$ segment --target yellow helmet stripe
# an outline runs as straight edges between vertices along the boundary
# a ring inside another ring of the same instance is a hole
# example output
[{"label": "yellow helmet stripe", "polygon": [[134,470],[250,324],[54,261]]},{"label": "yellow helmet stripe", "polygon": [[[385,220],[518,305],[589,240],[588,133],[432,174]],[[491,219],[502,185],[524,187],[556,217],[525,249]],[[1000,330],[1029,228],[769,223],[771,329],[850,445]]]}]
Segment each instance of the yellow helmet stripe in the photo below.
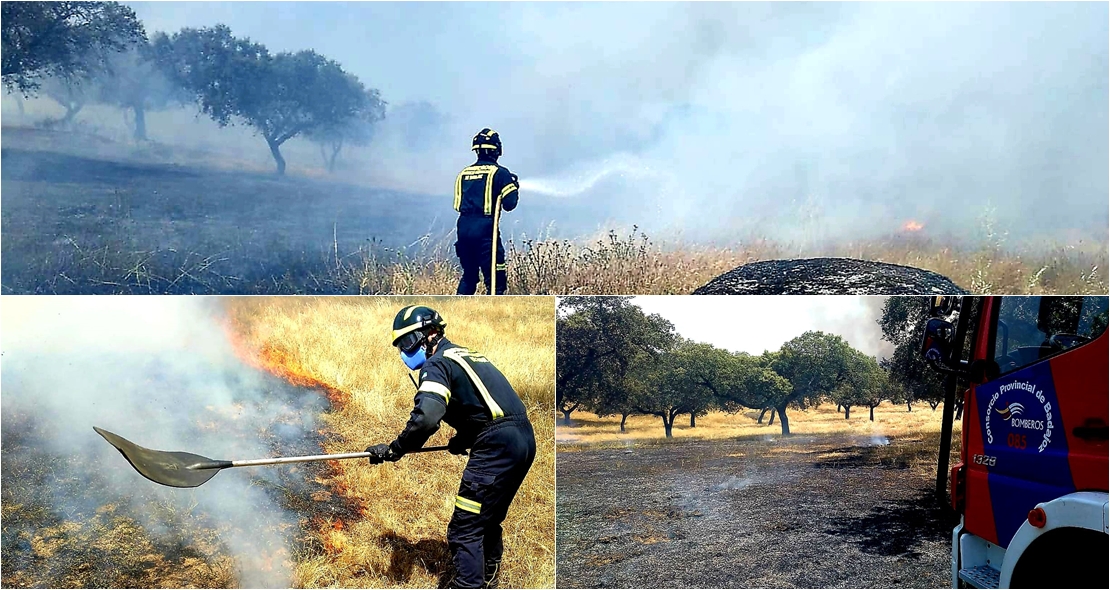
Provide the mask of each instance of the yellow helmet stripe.
[{"label": "yellow helmet stripe", "polygon": [[416,330],[422,327],[418,324],[415,324],[408,326],[401,329],[392,331],[392,342],[396,342],[397,339],[404,335],[408,333]]}]

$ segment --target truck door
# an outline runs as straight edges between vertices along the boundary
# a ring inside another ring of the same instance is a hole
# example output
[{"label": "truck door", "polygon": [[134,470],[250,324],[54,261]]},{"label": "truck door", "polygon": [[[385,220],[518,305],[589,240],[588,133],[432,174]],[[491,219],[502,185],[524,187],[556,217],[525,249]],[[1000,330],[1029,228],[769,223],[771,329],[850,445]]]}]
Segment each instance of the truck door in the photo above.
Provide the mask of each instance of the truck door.
[{"label": "truck door", "polygon": [[1005,548],[1034,505],[1077,491],[1107,489],[1107,411],[1109,398],[1107,366],[1107,297],[1002,297],[994,307],[993,334],[986,355],[988,380],[970,390],[965,424],[967,444],[965,530]]}]

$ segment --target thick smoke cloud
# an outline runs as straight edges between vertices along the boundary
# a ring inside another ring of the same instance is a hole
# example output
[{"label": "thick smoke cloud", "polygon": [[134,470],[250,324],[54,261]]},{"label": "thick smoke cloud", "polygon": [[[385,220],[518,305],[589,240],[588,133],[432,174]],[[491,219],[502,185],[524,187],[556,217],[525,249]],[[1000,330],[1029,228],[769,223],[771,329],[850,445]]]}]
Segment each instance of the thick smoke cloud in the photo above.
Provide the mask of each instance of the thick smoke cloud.
[{"label": "thick smoke cloud", "polygon": [[[969,4],[628,3],[348,4],[218,5],[217,9],[169,3],[134,5],[151,30],[227,22],[233,30],[280,50],[311,47],[339,60],[396,106],[426,100],[445,115],[428,128],[391,130],[372,151],[371,167],[418,190],[438,194],[449,191],[455,172],[466,163],[469,136],[488,125],[503,133],[507,164],[522,175],[529,198],[566,202],[564,226],[607,220],[659,229],[682,229],[686,238],[734,238],[748,233],[801,242],[868,237],[894,232],[909,218],[922,222],[933,235],[953,233],[975,243],[986,221],[1009,234],[1008,246],[1081,237],[1106,238],[1108,179],[1108,15],[1105,3]],[[433,136],[417,154],[407,148],[405,137]]]},{"label": "thick smoke cloud", "polygon": [[[7,298],[3,307],[2,404],[5,430],[34,427],[43,434],[35,447],[46,456],[81,457],[90,483],[81,495],[56,495],[51,510],[60,515],[91,513],[87,508],[119,503],[153,535],[187,534],[167,530],[151,508],[160,502],[224,528],[219,536],[236,562],[240,583],[247,587],[280,587],[290,584],[289,535],[298,529],[296,516],[283,509],[258,481],[276,483],[288,489],[290,482],[279,479],[281,468],[229,469],[197,489],[167,489],[140,477],[114,448],[92,431],[94,424],[150,448],[188,451],[219,459],[244,459],[271,456],[270,444],[278,438],[307,452],[319,452],[305,441],[324,402],[315,392],[300,390],[244,365],[237,359],[219,323],[217,300],[197,297],[125,298]],[[104,488],[92,483],[104,480]]]},{"label": "thick smoke cloud", "polygon": [[803,296],[699,296],[695,297],[655,296],[636,296],[633,302],[647,313],[657,313],[674,324],[677,332],[685,338],[709,343],[727,350],[757,355],[767,351],[779,350],[782,344],[812,329],[841,336],[853,347],[868,355],[880,358],[888,356],[893,350],[889,343],[882,341],[882,334],[878,322],[887,296]]}]

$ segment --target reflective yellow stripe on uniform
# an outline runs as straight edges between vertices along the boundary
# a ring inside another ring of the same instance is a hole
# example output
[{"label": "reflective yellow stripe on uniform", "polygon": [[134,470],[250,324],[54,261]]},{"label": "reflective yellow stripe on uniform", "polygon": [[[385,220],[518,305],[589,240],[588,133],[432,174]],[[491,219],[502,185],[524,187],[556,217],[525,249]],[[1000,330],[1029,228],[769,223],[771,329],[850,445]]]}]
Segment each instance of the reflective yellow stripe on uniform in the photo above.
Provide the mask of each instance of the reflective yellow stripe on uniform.
[{"label": "reflective yellow stripe on uniform", "polygon": [[504,412],[493,398],[484,384],[464,357],[469,351],[459,348],[453,348],[444,352],[443,356],[455,362],[461,366],[468,375],[490,410],[493,419],[498,419],[504,417]]},{"label": "reflective yellow stripe on uniform", "polygon": [[455,507],[468,512],[479,514],[481,509],[481,504],[472,500],[470,500],[461,496],[456,496]]},{"label": "reflective yellow stripe on uniform", "polygon": [[499,198],[503,199],[517,189],[516,184],[510,183],[504,187],[500,194]]},{"label": "reflective yellow stripe on uniform", "polygon": [[442,397],[445,403],[449,403],[451,392],[445,385],[431,381],[422,381],[418,389],[418,393],[421,392],[433,393]]},{"label": "reflective yellow stripe on uniform", "polygon": [[462,195],[462,181],[463,177],[466,172],[465,168],[457,177],[455,185],[454,200],[453,205],[455,210],[459,211],[461,207]]},{"label": "reflective yellow stripe on uniform", "polygon": [[493,181],[496,174],[496,166],[493,170],[489,171],[486,180],[484,194],[484,208],[483,210],[485,215],[492,215],[492,195]]},{"label": "reflective yellow stripe on uniform", "polygon": [[496,266],[495,270],[499,271],[503,271],[506,270],[506,264],[504,263],[499,263],[501,264],[496,264]]}]

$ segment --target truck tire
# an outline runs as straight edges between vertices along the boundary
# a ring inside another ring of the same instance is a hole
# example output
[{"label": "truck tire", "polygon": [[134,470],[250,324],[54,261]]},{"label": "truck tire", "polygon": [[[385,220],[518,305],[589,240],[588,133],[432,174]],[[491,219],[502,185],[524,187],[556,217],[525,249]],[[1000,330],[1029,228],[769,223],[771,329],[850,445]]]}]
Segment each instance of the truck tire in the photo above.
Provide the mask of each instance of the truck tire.
[{"label": "truck tire", "polygon": [[1107,568],[1106,557],[1110,551],[1110,535],[1089,529],[1064,527],[1047,532],[1032,543],[1026,550],[1014,568],[1011,578],[1010,588],[1110,588],[1110,575]]}]

